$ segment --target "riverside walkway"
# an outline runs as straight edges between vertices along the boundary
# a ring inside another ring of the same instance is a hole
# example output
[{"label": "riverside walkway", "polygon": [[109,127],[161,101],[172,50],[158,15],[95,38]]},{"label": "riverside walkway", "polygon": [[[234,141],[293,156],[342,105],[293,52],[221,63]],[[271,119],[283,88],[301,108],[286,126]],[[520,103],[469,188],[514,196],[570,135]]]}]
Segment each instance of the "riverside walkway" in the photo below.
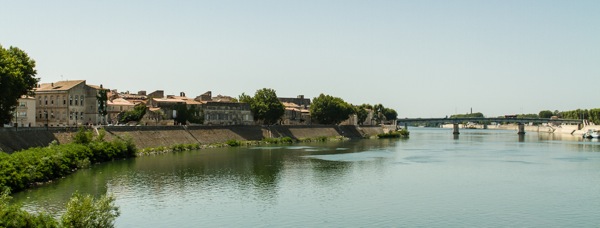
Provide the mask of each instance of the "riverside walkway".
[{"label": "riverside walkway", "polygon": [[484,125],[484,129],[488,123],[496,122],[497,123],[514,123],[518,124],[518,134],[525,134],[524,125],[529,123],[536,124],[548,123],[561,124],[582,124],[582,120],[574,119],[561,119],[539,118],[519,118],[503,117],[487,118],[481,117],[483,118],[413,118],[397,119],[397,125],[404,125],[405,128],[407,128],[409,123],[426,123],[449,124],[453,124],[453,134],[459,134],[459,127],[458,127],[460,123],[480,123]]}]

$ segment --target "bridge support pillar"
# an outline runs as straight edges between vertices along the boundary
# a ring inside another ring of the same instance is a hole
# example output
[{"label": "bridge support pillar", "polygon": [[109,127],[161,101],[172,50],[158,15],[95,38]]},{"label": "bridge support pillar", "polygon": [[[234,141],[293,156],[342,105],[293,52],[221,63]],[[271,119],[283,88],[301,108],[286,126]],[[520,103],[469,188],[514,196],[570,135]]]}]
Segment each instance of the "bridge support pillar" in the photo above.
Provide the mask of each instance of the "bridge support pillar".
[{"label": "bridge support pillar", "polygon": [[483,129],[488,129],[488,124],[486,123],[483,124]]},{"label": "bridge support pillar", "polygon": [[453,125],[453,134],[456,135],[460,134],[459,131],[459,124],[455,123]]},{"label": "bridge support pillar", "polygon": [[525,125],[522,123],[518,123],[518,134],[520,135],[524,135],[525,133]]}]

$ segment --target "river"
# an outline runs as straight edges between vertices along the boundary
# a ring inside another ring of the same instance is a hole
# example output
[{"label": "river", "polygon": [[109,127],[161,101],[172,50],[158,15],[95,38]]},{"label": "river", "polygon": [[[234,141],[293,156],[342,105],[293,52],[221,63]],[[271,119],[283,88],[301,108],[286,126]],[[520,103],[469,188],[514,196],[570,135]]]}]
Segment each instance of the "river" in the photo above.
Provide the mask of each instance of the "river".
[{"label": "river", "polygon": [[600,223],[600,142],[564,135],[529,133],[520,138],[515,131],[493,130],[462,130],[460,136],[453,136],[450,129],[412,128],[410,139],[363,140],[276,146],[208,149],[149,156],[97,165],[44,186],[15,194],[15,200],[31,211],[45,210],[58,215],[73,191],[98,195],[106,193],[114,194],[122,215],[115,222],[115,227],[406,227],[597,227]]}]

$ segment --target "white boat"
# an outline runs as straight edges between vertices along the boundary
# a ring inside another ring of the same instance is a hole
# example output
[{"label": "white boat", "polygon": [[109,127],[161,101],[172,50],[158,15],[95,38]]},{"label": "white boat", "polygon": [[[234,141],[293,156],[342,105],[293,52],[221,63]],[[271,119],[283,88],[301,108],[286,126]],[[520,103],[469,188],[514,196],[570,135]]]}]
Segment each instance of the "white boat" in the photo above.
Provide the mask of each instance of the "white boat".
[{"label": "white boat", "polygon": [[600,133],[597,130],[591,129],[589,130],[585,133],[583,135],[584,138],[598,138],[600,137]]}]

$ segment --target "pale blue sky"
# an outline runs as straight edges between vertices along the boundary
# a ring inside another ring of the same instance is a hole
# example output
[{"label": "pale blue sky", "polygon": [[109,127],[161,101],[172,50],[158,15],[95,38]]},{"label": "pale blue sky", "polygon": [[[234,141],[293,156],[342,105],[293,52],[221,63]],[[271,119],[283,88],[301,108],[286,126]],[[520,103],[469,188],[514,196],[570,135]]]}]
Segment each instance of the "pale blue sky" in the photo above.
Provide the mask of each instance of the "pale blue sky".
[{"label": "pale blue sky", "polygon": [[535,1],[529,0],[507,1],[325,1],[248,1],[221,0],[217,1],[0,1],[0,45],[23,48],[37,63],[38,76],[45,82],[81,79],[121,91],[164,90],[168,94],[177,94],[182,91],[192,98],[210,89],[215,94],[237,96],[243,92],[250,94],[261,88],[274,88],[279,96],[292,97],[302,94],[312,99],[322,93],[340,97],[353,104],[379,103],[397,110],[400,117],[442,117],[471,110],[490,116],[518,113],[536,113],[543,109],[560,110],[599,108],[600,72],[600,1]]}]

